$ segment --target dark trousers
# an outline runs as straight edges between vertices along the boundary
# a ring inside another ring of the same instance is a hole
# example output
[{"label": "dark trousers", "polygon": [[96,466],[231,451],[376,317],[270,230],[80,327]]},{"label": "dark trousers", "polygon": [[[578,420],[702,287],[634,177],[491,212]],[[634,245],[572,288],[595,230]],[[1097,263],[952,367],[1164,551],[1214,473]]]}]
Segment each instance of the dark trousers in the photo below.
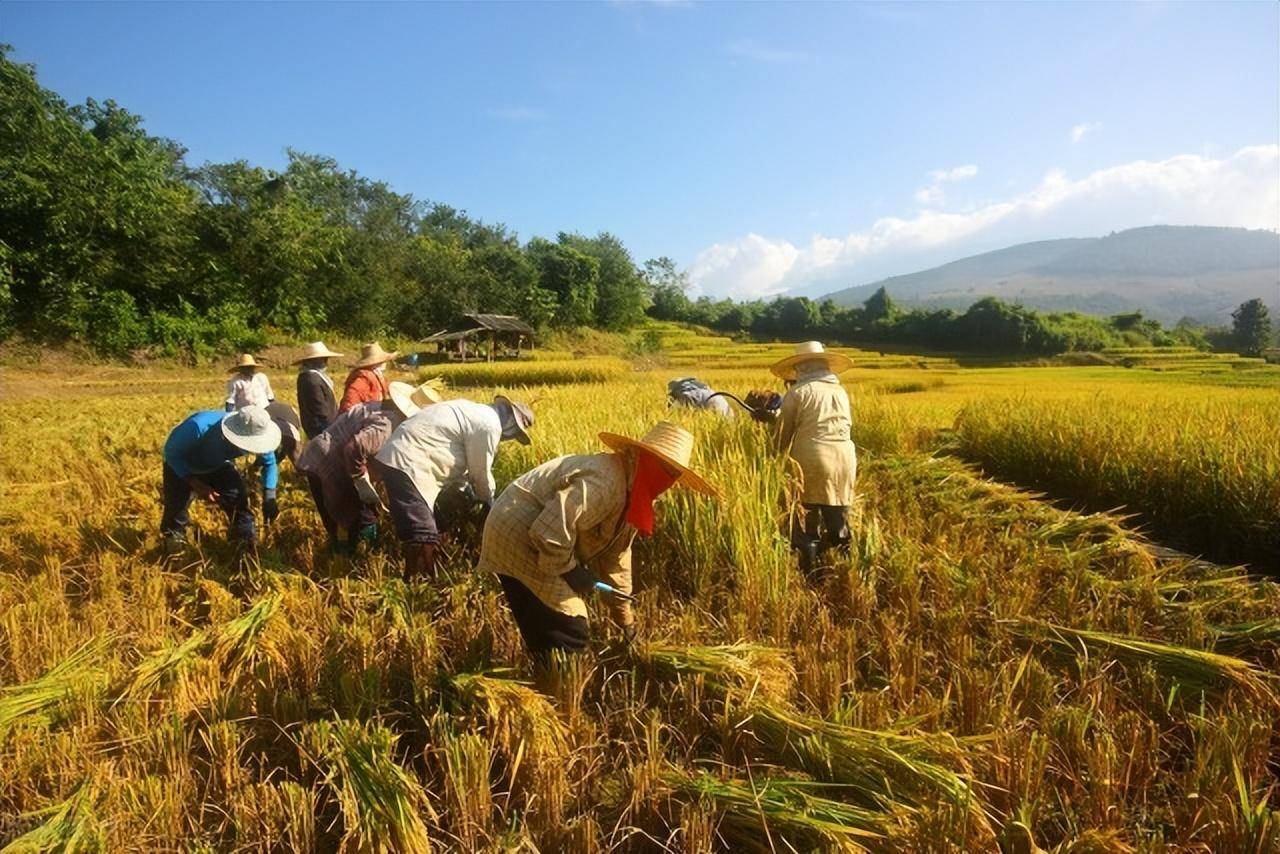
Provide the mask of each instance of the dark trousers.
[{"label": "dark trousers", "polygon": [[547,606],[521,582],[509,576],[498,574],[507,601],[527,649],[535,659],[545,663],[552,651],[579,652],[586,648],[589,637],[588,621],[583,617],[572,617],[561,613]]},{"label": "dark trousers", "polygon": [[323,484],[319,477],[307,472],[306,479],[313,499],[325,530],[331,539],[337,536],[337,524],[327,509],[324,498]]},{"label": "dark trousers", "polygon": [[370,461],[382,480],[388,494],[388,508],[399,540],[405,544],[435,544],[440,540],[433,511],[419,493],[411,478],[404,472],[375,460]]},{"label": "dark trousers", "polygon": [[794,546],[801,547],[807,542],[819,543],[826,548],[847,547],[852,540],[847,520],[847,507],[843,506],[811,504],[803,504],[803,518],[794,522],[792,537]]},{"label": "dark trousers", "polygon": [[[241,475],[229,460],[215,471],[194,476],[218,493],[217,503],[227,515],[229,524],[229,537],[251,543],[256,542],[256,530],[254,518],[249,503],[249,494]],[[186,479],[179,476],[166,462],[163,467],[162,491],[163,495],[163,511],[160,531],[165,535],[183,535],[189,523],[188,510],[192,496],[192,488]]]}]

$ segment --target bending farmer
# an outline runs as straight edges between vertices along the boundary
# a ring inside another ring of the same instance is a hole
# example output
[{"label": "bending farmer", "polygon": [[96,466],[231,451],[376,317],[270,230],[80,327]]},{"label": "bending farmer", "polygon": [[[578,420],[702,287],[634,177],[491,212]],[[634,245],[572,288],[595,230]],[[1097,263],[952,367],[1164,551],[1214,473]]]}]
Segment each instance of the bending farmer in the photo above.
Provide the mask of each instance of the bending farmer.
[{"label": "bending farmer", "polygon": [[256,544],[256,530],[246,486],[233,463],[234,459],[245,454],[257,454],[261,465],[264,522],[270,524],[278,514],[276,494],[278,472],[275,451],[281,444],[281,430],[263,407],[248,406],[230,413],[207,411],[194,413],[172,430],[164,446],[163,459],[163,511],[161,530],[167,550],[179,549],[185,542],[185,532],[189,522],[188,509],[193,492],[202,498],[221,507],[228,516],[231,538],[245,546]]},{"label": "bending farmer", "polygon": [[386,487],[390,513],[405,554],[405,578],[434,572],[439,535],[434,515],[435,503],[442,488],[469,481],[475,500],[486,505],[492,502],[494,491],[492,465],[500,441],[512,439],[529,444],[528,430],[535,420],[529,407],[498,395],[491,406],[461,399],[447,401],[423,409],[396,429],[377,454],[373,466]]},{"label": "bending farmer", "polygon": [[[613,619],[629,641],[636,633],[629,598],[632,587],[631,548],[635,535],[650,536],[654,525],[653,500],[677,483],[707,495],[715,495],[714,488],[689,468],[694,438],[689,432],[668,422],[659,422],[640,441],[607,432],[599,437],[614,452],[564,456],[542,464],[511,483],[498,498],[486,521],[478,568],[497,574],[529,653],[542,662],[553,650],[580,651],[588,642],[587,608],[583,599],[599,589],[607,598]],[[596,583],[604,581],[611,590],[601,590]]]}]

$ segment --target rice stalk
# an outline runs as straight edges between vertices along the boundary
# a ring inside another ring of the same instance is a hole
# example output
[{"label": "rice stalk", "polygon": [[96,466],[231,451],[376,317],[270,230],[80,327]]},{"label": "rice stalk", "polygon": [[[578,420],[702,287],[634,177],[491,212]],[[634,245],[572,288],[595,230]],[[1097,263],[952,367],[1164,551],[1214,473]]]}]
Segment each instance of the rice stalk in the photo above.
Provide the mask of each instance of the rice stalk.
[{"label": "rice stalk", "polygon": [[1272,617],[1237,624],[1212,627],[1214,651],[1229,655],[1236,655],[1265,646],[1280,646],[1280,617]]},{"label": "rice stalk", "polygon": [[94,811],[99,797],[96,787],[87,779],[68,799],[56,806],[23,816],[29,818],[48,815],[43,823],[13,840],[1,849],[2,854],[53,854],[86,854],[103,850],[103,841]]},{"label": "rice stalk", "polygon": [[351,721],[338,720],[316,724],[317,736],[327,747],[326,755],[331,767],[330,781],[337,791],[342,810],[345,829],[342,845],[345,850],[364,852],[405,852],[415,854],[432,850],[423,815],[434,818],[435,814],[422,787],[393,757],[395,737],[383,727]]},{"label": "rice stalk", "polygon": [[748,696],[757,696],[782,703],[789,698],[795,677],[794,669],[785,651],[772,647],[748,643],[736,643],[729,645],[707,646],[684,646],[649,644],[636,651],[638,657],[657,678],[673,681],[683,676],[703,676],[713,686],[725,691],[736,691]]},{"label": "rice stalk", "polygon": [[855,852],[878,848],[886,842],[893,823],[888,815],[825,797],[815,792],[833,790],[832,786],[805,780],[771,777],[757,779],[724,779],[708,773],[673,770],[663,775],[663,782],[676,794],[706,804],[721,813],[720,833],[733,851],[819,850]]},{"label": "rice stalk", "polygon": [[208,633],[199,629],[181,643],[166,647],[152,654],[134,667],[129,685],[117,700],[125,698],[138,700],[150,697],[171,685],[185,673],[205,652],[209,643]]},{"label": "rice stalk", "polygon": [[0,689],[0,738],[4,737],[13,726],[20,722],[47,724],[52,722],[55,710],[66,700],[96,692],[105,687],[107,673],[95,663],[112,638],[103,635],[86,642],[38,678],[25,683]]},{"label": "rice stalk", "polygon": [[1163,677],[1191,690],[1217,696],[1229,688],[1237,688],[1251,698],[1267,705],[1280,705],[1275,678],[1245,660],[1223,654],[1173,645],[1141,638],[1067,627],[1030,619],[1002,621],[1016,638],[1045,646],[1060,654],[1087,657],[1093,655],[1114,660],[1126,665],[1150,666]]},{"label": "rice stalk", "polygon": [[213,658],[221,663],[224,673],[233,677],[239,674],[255,654],[268,626],[279,610],[283,597],[283,593],[275,593],[262,598],[239,616],[223,624],[217,631],[213,640]]}]

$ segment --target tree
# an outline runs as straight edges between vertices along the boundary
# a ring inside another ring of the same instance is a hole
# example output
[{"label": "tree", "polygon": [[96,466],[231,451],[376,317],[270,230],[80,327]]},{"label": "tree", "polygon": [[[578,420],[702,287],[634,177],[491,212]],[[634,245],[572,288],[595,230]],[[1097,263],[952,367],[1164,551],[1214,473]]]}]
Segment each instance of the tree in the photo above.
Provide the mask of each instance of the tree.
[{"label": "tree", "polygon": [[1268,345],[1271,332],[1271,324],[1268,309],[1261,299],[1256,298],[1241,304],[1232,314],[1233,322],[1233,341],[1239,353],[1248,356],[1261,356]]},{"label": "tree", "polygon": [[554,325],[562,327],[589,326],[595,321],[600,265],[598,260],[569,246],[553,243],[542,238],[535,238],[525,248],[538,272],[540,288],[553,294],[556,302],[553,315],[549,319]]},{"label": "tree", "polygon": [[664,256],[657,259],[651,259],[645,262],[641,277],[647,290],[650,303],[649,314],[659,320],[689,321],[693,306],[686,293],[690,286],[687,273],[678,270],[675,263],[671,258]]},{"label": "tree", "polygon": [[628,251],[617,237],[607,232],[602,232],[593,238],[561,232],[558,237],[558,242],[594,259],[597,263],[596,302],[594,310],[594,325],[604,329],[626,330],[643,320],[646,303],[645,285]]},{"label": "tree", "polygon": [[873,322],[879,320],[888,320],[897,312],[897,308],[884,287],[881,287],[864,302],[864,317],[867,322]]}]

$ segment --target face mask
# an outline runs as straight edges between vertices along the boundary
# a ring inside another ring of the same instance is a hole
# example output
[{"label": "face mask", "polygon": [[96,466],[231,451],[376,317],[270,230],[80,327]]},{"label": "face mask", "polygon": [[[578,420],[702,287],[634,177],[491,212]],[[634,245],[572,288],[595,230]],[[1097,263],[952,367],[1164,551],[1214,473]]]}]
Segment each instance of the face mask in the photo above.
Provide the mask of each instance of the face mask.
[{"label": "face mask", "polygon": [[655,522],[653,502],[679,479],[679,475],[672,475],[656,456],[639,450],[636,454],[636,472],[625,517],[627,522],[637,529],[639,534],[646,537],[652,534]]},{"label": "face mask", "polygon": [[383,375],[385,371],[386,363],[384,362],[374,367],[373,370],[377,375]]}]

